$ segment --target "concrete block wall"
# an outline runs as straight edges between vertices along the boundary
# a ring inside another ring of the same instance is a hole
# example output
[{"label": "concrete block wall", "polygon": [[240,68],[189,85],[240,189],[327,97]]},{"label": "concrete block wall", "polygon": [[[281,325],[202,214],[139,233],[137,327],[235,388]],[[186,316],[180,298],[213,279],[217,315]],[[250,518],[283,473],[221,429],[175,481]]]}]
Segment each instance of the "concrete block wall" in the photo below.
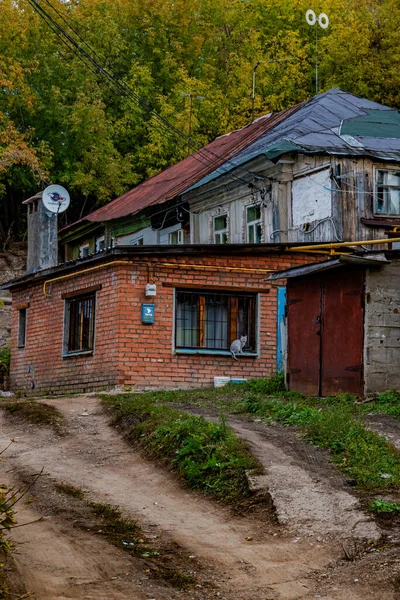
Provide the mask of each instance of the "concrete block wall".
[{"label": "concrete block wall", "polygon": [[386,265],[381,269],[367,269],[366,276],[365,332],[364,337],[364,365],[365,395],[371,395],[393,389],[400,390],[400,259],[393,259],[390,265]]},{"label": "concrete block wall", "polygon": [[[148,388],[200,387],[212,385],[214,376],[227,376],[245,378],[268,376],[276,370],[277,289],[267,281],[268,273],[254,271],[267,269],[280,270],[314,261],[312,256],[285,253],[281,255],[220,257],[197,257],[140,258],[124,265],[104,264],[101,268],[88,272],[83,271],[48,285],[49,298],[44,294],[42,285],[31,285],[13,293],[11,389],[23,393],[64,393],[106,389],[119,385]],[[259,357],[242,357],[236,362],[229,356],[214,355],[176,354],[173,347],[174,314],[174,288],[185,288],[185,284],[200,289],[211,286],[217,294],[219,288],[238,288],[244,291],[263,290],[259,295]],[[61,296],[74,291],[78,293],[91,286],[100,284],[102,288],[96,292],[96,319],[95,346],[93,354],[62,357],[65,300]],[[18,326],[18,307],[28,304],[26,347],[17,348]],[[153,302],[155,306],[155,323],[147,326],[141,322],[141,306],[142,302]],[[156,298],[146,298],[144,290],[150,274],[157,286]],[[227,267],[244,270],[228,271]],[[199,264],[208,268],[198,269]]]}]

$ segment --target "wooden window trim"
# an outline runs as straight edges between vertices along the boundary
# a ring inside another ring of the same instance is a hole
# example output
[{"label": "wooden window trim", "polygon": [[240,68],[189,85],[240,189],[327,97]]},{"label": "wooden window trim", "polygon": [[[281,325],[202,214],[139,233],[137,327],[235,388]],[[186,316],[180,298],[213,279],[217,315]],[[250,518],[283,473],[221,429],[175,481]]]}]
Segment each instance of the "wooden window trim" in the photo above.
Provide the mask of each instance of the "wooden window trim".
[{"label": "wooden window trim", "polygon": [[30,308],[30,302],[27,302],[27,303],[16,305],[16,310],[21,310]]},{"label": "wooden window trim", "polygon": [[[175,289],[176,299],[176,308],[178,305],[178,294],[188,294],[197,297],[197,319],[198,345],[194,346],[178,345],[176,341],[178,337],[178,328],[177,313],[175,312],[174,321],[175,341],[174,348],[175,352],[184,353],[185,351],[197,353],[217,353],[230,355],[229,348],[232,342],[239,337],[238,330],[239,298],[248,298],[248,318],[245,322],[247,323],[247,333],[250,344],[250,349],[244,353],[253,356],[257,356],[259,340],[258,336],[257,305],[257,299],[258,293],[253,290],[249,292],[245,292],[240,287],[238,292],[226,291],[222,292],[221,288],[212,288],[212,290],[197,286],[195,291],[186,289],[178,285]],[[206,307],[208,295],[221,295],[227,297],[227,316],[226,327],[227,325],[226,338],[227,346],[222,348],[218,345],[208,347],[205,345],[206,341],[206,333],[207,323],[213,323],[213,317],[210,322],[206,317],[207,309]]]}]

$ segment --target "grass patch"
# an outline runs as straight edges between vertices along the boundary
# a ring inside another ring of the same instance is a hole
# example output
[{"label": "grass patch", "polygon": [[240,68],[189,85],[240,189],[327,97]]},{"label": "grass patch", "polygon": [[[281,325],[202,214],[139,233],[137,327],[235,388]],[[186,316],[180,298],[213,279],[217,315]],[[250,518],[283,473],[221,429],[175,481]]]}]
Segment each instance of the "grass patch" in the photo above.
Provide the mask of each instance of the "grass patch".
[{"label": "grass patch", "polygon": [[306,439],[317,446],[330,450],[333,461],[348,478],[361,488],[368,490],[395,489],[400,486],[400,453],[383,437],[365,428],[362,417],[367,412],[383,412],[400,417],[400,393],[394,391],[381,394],[374,404],[357,405],[355,396],[344,393],[325,398],[307,398],[295,392],[287,392],[284,388],[282,375],[275,375],[268,379],[256,379],[239,386],[232,384],[216,389],[184,390],[173,392],[152,392],[104,399],[104,404],[112,408],[117,423],[129,424],[129,438],[145,447],[150,454],[167,462],[180,472],[191,487],[200,489],[218,498],[224,498],[233,502],[246,493],[247,483],[238,474],[243,471],[241,458],[236,464],[231,459],[237,450],[227,442],[228,449],[220,449],[220,442],[228,429],[223,422],[218,425],[208,424],[208,434],[203,429],[204,420],[173,409],[164,404],[186,404],[192,406],[202,406],[227,412],[258,415],[268,424],[275,422],[287,426],[298,426],[302,431]]},{"label": "grass patch", "polygon": [[25,400],[23,401],[4,401],[0,402],[0,407],[7,413],[15,416],[30,423],[41,426],[51,426],[59,432],[64,420],[60,412],[53,406],[43,403],[39,403],[34,400]]},{"label": "grass patch", "polygon": [[371,502],[369,506],[369,510],[376,513],[385,515],[389,515],[400,514],[400,503],[397,502],[387,501],[378,498]]},{"label": "grass patch", "polygon": [[59,493],[75,498],[79,500],[83,500],[85,496],[84,492],[78,487],[69,484],[63,483],[58,483],[60,484],[55,484],[55,488]]},{"label": "grass patch", "polygon": [[386,414],[400,419],[400,392],[395,390],[391,390],[386,392],[379,394],[377,398],[372,402],[362,405],[359,407],[360,412],[373,412],[377,413]]},{"label": "grass patch", "polygon": [[349,479],[354,480],[357,485],[366,489],[394,488],[400,486],[400,453],[380,435],[366,429],[363,424],[361,415],[355,414],[354,397],[348,394],[343,394],[325,399],[304,398],[297,394],[296,401],[287,397],[280,400],[249,394],[242,402],[243,409],[247,412],[260,414],[267,423],[276,422],[286,425],[295,425],[301,428],[306,438],[316,445],[331,451],[333,461]]},{"label": "grass patch", "polygon": [[[173,408],[155,403],[153,394],[135,394],[129,395],[103,397],[103,403],[114,415],[114,422],[127,429],[128,439],[144,448],[150,456],[160,459],[180,474],[189,487],[200,490],[204,493],[224,502],[231,503],[250,495],[246,471],[260,468],[259,464],[252,456],[243,442],[237,438],[223,418],[217,423],[208,422],[202,417],[193,416]],[[169,392],[168,396],[171,401],[174,397]]]}]

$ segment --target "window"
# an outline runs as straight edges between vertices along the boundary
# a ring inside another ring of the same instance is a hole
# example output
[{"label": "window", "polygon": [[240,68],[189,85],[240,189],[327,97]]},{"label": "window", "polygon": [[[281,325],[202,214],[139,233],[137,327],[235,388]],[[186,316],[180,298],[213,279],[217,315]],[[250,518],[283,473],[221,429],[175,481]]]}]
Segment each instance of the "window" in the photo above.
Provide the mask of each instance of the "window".
[{"label": "window", "polygon": [[240,294],[199,292],[176,290],[176,316],[175,345],[177,349],[194,349],[229,350],[230,344],[241,336],[247,335],[248,339],[245,350],[256,351],[255,319],[256,310],[256,296],[252,294]]},{"label": "window", "polygon": [[260,243],[262,240],[261,213],[261,209],[260,205],[251,205],[246,208],[247,243]]},{"label": "window", "polygon": [[400,215],[400,171],[377,170],[376,175],[376,191],[375,214],[392,215]]},{"label": "window", "polygon": [[66,300],[65,323],[64,348],[64,354],[92,351],[94,347],[95,304],[95,294],[91,293]]},{"label": "window", "polygon": [[27,310],[28,309],[24,308],[19,310],[18,329],[18,347],[20,348],[25,347],[26,343],[26,334],[27,314]]},{"label": "window", "polygon": [[130,241],[131,245],[144,245],[144,238],[142,237],[138,238],[135,238],[137,239]]},{"label": "window", "polygon": [[228,235],[227,224],[227,214],[214,217],[214,243],[219,244],[226,244]]},{"label": "window", "polygon": [[184,242],[184,229],[180,229],[169,233],[168,239],[168,243],[171,245],[176,245],[185,243]]},{"label": "window", "polygon": [[81,245],[79,249],[79,258],[84,258],[89,256],[89,244],[87,243],[82,245]]},{"label": "window", "polygon": [[102,236],[97,238],[95,244],[96,252],[100,252],[105,249],[105,237],[104,235]]}]

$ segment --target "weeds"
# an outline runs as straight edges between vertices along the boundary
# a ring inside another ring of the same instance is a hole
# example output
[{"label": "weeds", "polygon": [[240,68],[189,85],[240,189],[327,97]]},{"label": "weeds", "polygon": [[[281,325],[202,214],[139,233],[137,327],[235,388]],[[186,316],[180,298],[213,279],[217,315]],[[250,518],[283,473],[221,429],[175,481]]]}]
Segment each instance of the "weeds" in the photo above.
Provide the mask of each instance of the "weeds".
[{"label": "weeds", "polygon": [[369,508],[370,512],[375,512],[381,514],[391,515],[400,513],[400,503],[397,502],[387,501],[378,498],[370,503]]},{"label": "weeds", "polygon": [[156,405],[150,396],[143,394],[130,396],[104,397],[103,402],[115,415],[114,422],[128,428],[128,439],[145,448],[153,458],[159,458],[178,472],[189,486],[224,502],[231,503],[250,494],[246,471],[259,468],[259,463],[252,457],[244,443],[238,439],[224,420],[217,423],[207,422],[204,418],[190,415],[184,412],[165,406]]},{"label": "weeds", "polygon": [[8,413],[36,425],[51,426],[57,431],[60,431],[63,420],[61,413],[53,406],[43,403],[39,403],[34,400],[28,400],[24,401],[10,401],[0,402],[0,408],[2,408]]},{"label": "weeds", "polygon": [[85,495],[83,491],[78,487],[69,484],[63,483],[58,483],[60,484],[55,484],[55,488],[58,492],[77,499],[82,500],[84,499]]},{"label": "weeds", "polygon": [[362,406],[361,409],[363,411],[381,413],[393,416],[399,418],[400,416],[400,391],[392,390],[379,394],[375,401]]},{"label": "weeds", "polygon": [[[297,394],[297,400],[288,400],[284,397],[280,400],[250,394],[242,402],[243,410],[261,415],[266,423],[276,422],[286,425],[296,425],[302,429],[306,438],[317,446],[331,450],[333,460],[342,471],[359,486],[370,489],[400,486],[400,453],[381,436],[364,428],[360,415],[355,414],[354,397],[348,394],[340,394],[336,397],[331,397],[322,399],[304,398]],[[381,477],[386,473],[386,478]]]}]

